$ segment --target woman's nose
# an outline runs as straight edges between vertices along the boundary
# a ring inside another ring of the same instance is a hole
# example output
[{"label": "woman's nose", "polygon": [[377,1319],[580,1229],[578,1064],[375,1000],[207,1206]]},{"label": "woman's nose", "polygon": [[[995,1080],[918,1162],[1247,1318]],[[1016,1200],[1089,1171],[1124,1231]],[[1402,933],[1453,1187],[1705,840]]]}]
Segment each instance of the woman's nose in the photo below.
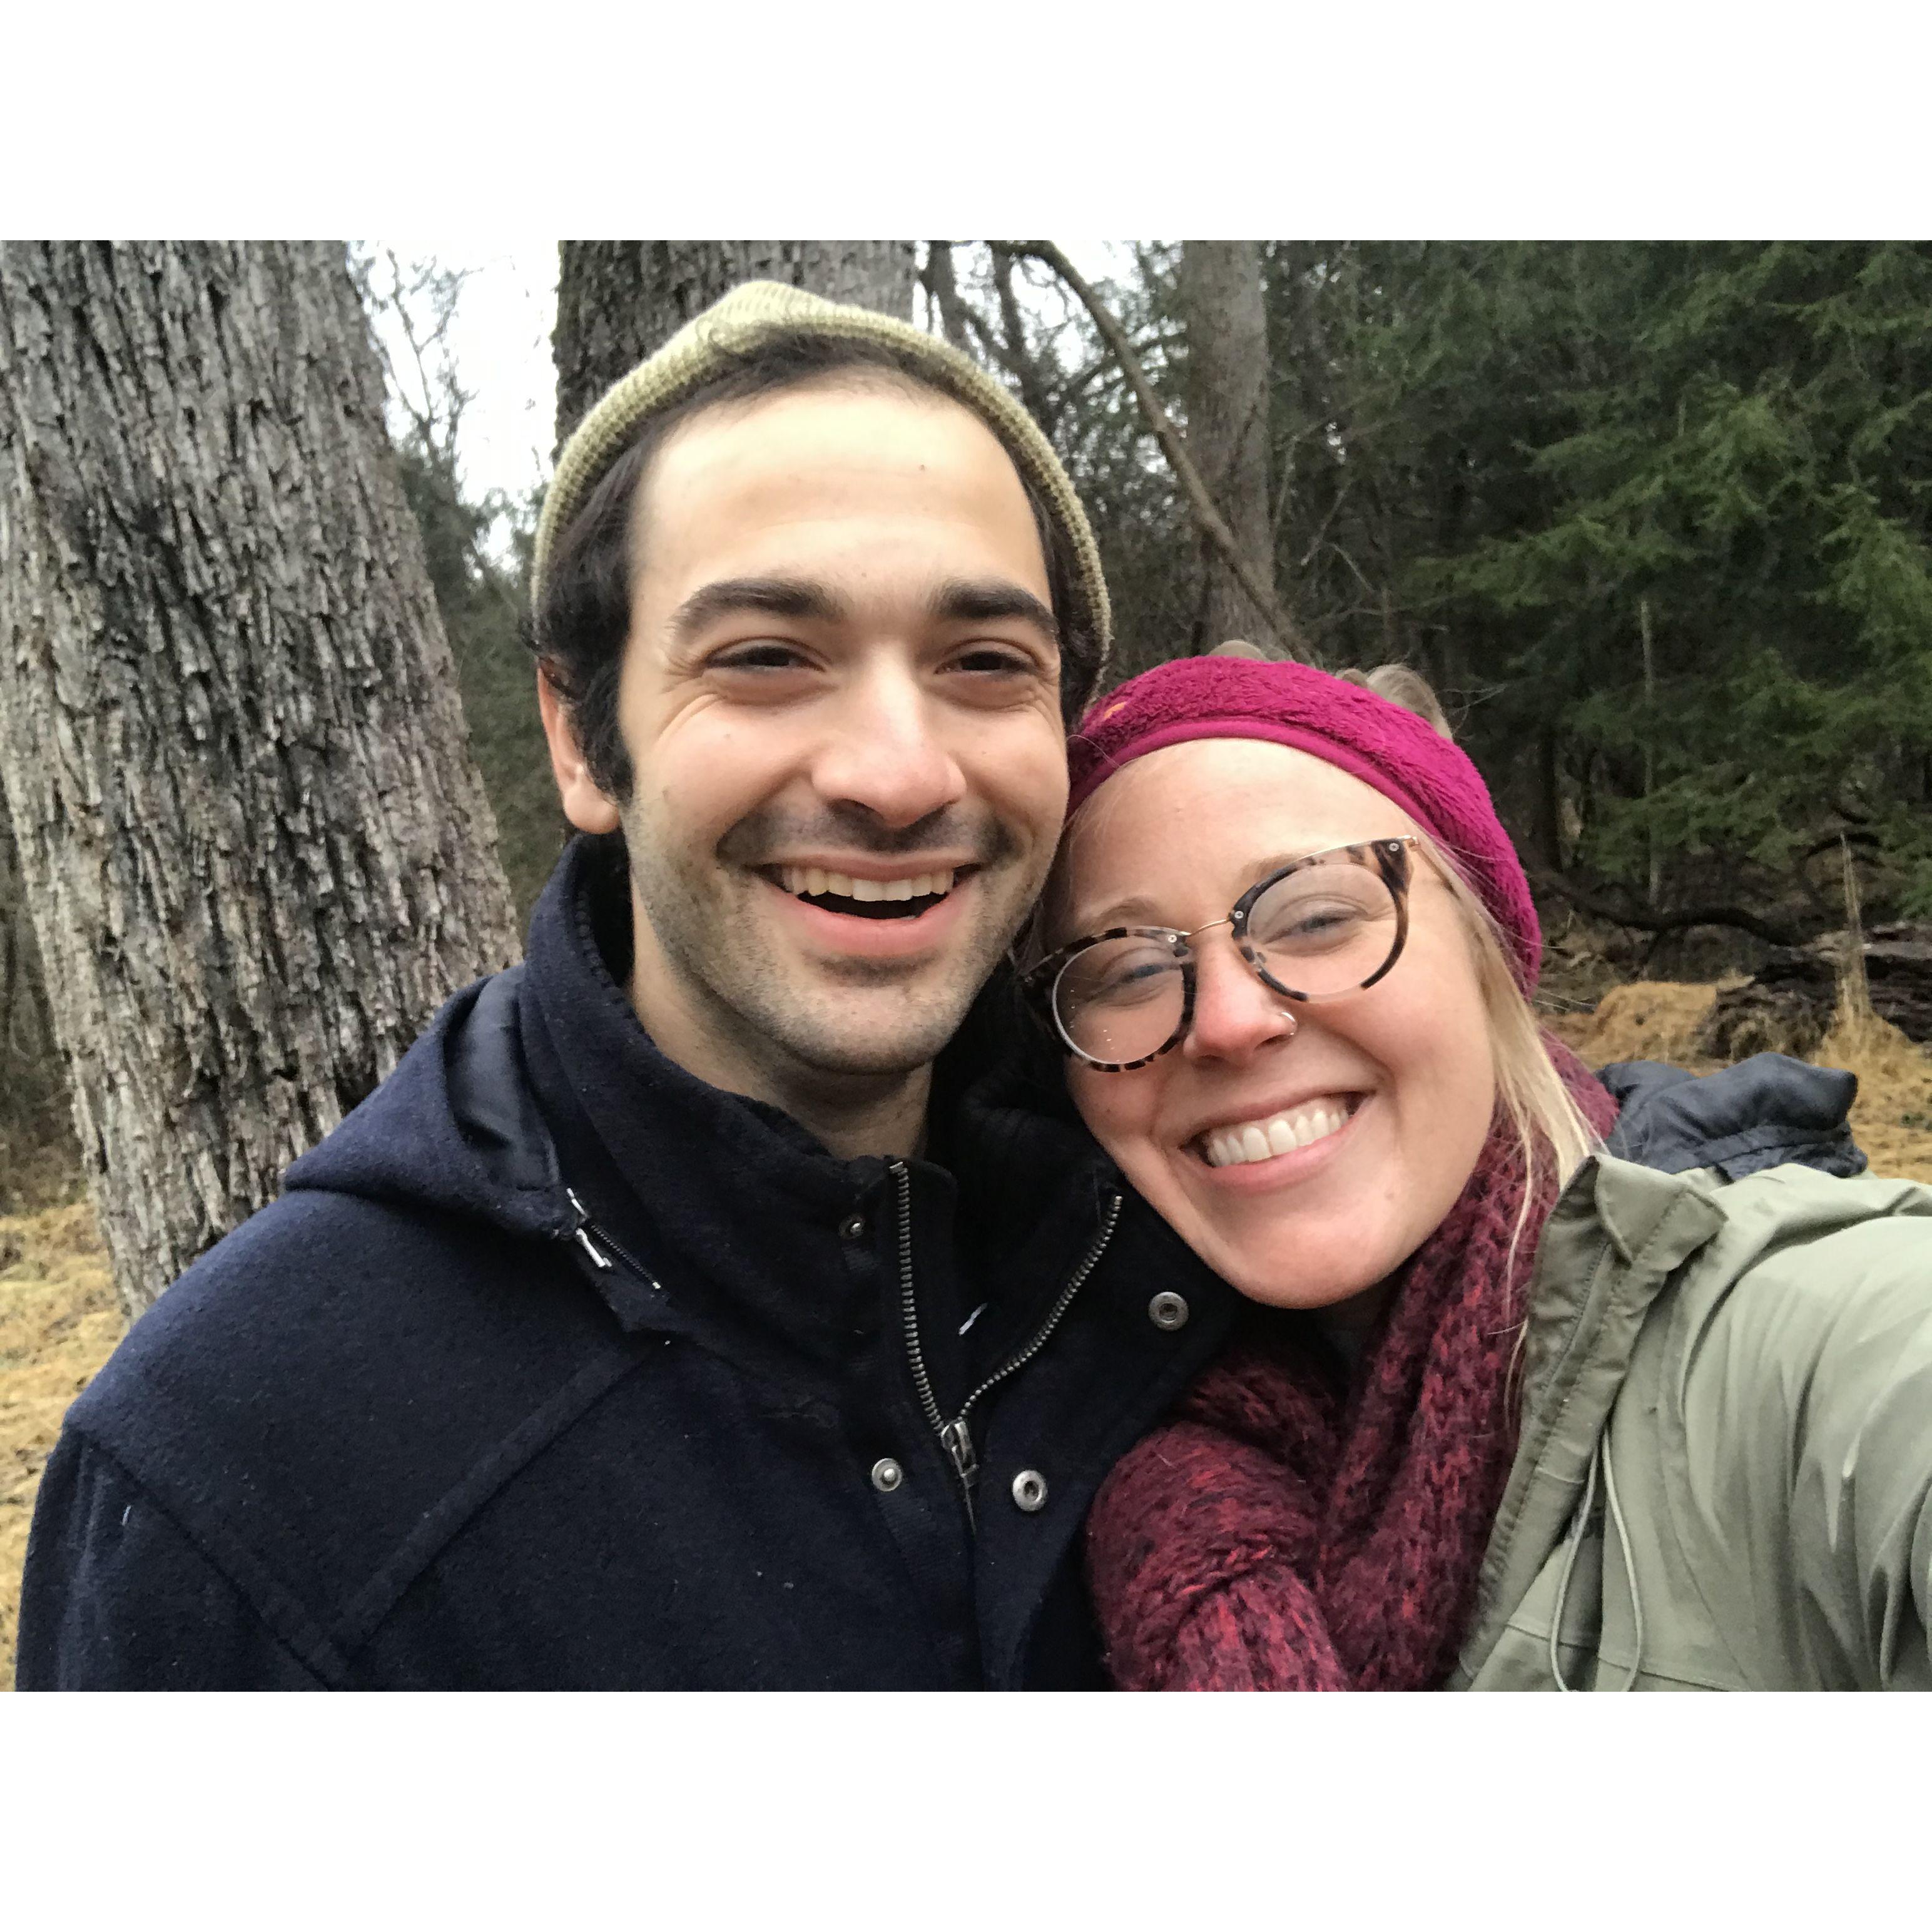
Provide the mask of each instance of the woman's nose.
[{"label": "woman's nose", "polygon": [[1194,1060],[1243,1059],[1274,1042],[1292,1039],[1298,1025],[1287,1000],[1264,986],[1239,950],[1232,934],[1224,930],[1205,938],[1197,946],[1195,1001],[1192,1024],[1180,1050]]}]

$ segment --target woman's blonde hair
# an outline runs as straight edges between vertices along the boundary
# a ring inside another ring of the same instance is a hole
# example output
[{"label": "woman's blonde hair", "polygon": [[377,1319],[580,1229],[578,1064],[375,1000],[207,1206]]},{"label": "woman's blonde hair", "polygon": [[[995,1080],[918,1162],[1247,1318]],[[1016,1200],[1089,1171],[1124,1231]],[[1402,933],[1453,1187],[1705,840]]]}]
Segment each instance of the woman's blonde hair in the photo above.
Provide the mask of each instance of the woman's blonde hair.
[{"label": "woman's blonde hair", "polygon": [[1508,944],[1496,922],[1443,849],[1426,833],[1419,833],[1422,847],[1441,875],[1460,915],[1475,960],[1479,988],[1490,1032],[1498,1108],[1508,1120],[1520,1149],[1528,1186],[1525,1203],[1529,1206],[1545,1178],[1560,1188],[1595,1150],[1598,1138],[1550,1057],[1535,1010],[1517,982],[1509,962]]},{"label": "woman's blonde hair", "polygon": [[[1523,1206],[1511,1240],[1512,1262],[1545,1180],[1560,1189],[1599,1146],[1598,1138],[1552,1061],[1535,1012],[1510,968],[1509,942],[1450,854],[1418,826],[1421,842],[1460,912],[1474,957],[1479,987],[1490,1028],[1499,1109],[1510,1123],[1522,1156],[1526,1184]],[[1432,688],[1420,674],[1405,664],[1387,664],[1367,671],[1347,670],[1338,674],[1421,716],[1443,738],[1454,742],[1454,730]]]}]

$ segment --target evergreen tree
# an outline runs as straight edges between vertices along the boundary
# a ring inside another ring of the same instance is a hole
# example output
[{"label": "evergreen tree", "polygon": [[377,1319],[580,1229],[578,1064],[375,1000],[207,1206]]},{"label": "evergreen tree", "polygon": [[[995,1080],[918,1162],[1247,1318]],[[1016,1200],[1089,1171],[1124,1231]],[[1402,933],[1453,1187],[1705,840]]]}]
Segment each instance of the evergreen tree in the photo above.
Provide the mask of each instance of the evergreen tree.
[{"label": "evergreen tree", "polygon": [[1907,908],[1932,910],[1932,865],[1922,820],[1932,730],[1932,250],[1906,244],[1642,244],[1494,252],[1490,321],[1498,288],[1520,290],[1518,338],[1540,375],[1538,423],[1478,482],[1489,514],[1461,546],[1420,559],[1416,577],[1445,594],[1452,626],[1488,634],[1500,696],[1484,722],[1492,758],[1504,735],[1556,730],[1582,801],[1576,854],[1588,868],[1634,886],[1665,860],[1689,890],[1725,882],[1760,898],[1816,894],[1802,866],[1846,834],[1880,862],[1877,883]]},{"label": "evergreen tree", "polygon": [[[1742,902],[1815,928],[1835,918],[1838,889],[1822,867],[1845,836],[1868,863],[1865,892],[1877,908],[1932,912],[1932,249],[1906,244],[1449,244],[1276,242],[1265,246],[1276,582],[1319,660],[1333,667],[1408,660],[1436,683],[1532,860],[1631,910]],[[1201,566],[1164,470],[1105,382],[1088,382],[1060,405],[1055,434],[1091,506],[1116,592],[1124,671],[1198,646],[1184,614],[1198,605]],[[1172,247],[1145,245],[1108,293],[1170,412],[1186,419],[1185,350]]]}]

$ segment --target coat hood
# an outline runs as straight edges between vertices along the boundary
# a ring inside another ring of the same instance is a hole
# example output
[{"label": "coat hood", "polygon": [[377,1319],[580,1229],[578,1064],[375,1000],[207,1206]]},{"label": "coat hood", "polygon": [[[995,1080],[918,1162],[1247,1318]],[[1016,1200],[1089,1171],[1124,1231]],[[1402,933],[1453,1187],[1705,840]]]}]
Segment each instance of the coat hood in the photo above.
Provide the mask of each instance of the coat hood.
[{"label": "coat hood", "polygon": [[388,1204],[440,1210],[484,1222],[518,1237],[554,1238],[568,1233],[574,1221],[550,1136],[522,1073],[518,1005],[527,968],[521,964],[465,988],[444,1005],[392,1075],[329,1136],[287,1170],[286,1190],[330,1190]]},{"label": "coat hood", "polygon": [[1621,1062],[1604,1067],[1598,1076],[1619,1105],[1619,1119],[1606,1144],[1609,1154],[1667,1174],[1708,1168],[1730,1181],[1784,1162],[1795,1162],[1846,1178],[1864,1172],[1868,1161],[1852,1138],[1847,1115],[1857,1091],[1857,1076],[1846,1071],[1814,1066],[1786,1056],[1762,1053],[1712,1075],[1695,1077],[1682,1068],[1652,1061]]}]

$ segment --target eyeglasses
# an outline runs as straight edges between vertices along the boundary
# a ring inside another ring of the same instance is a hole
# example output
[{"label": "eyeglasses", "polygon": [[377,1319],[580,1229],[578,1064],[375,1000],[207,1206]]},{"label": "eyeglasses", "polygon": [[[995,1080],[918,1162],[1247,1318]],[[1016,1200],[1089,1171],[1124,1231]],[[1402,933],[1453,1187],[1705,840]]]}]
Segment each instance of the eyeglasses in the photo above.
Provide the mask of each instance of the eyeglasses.
[{"label": "eyeglasses", "polygon": [[1306,856],[1262,879],[1241,896],[1228,915],[1188,932],[1163,928],[1120,927],[1075,940],[1047,957],[1025,976],[1025,984],[1069,1052],[1098,1071],[1127,1071],[1147,1064],[1180,1042],[1191,1025],[1196,995],[1196,940],[1200,933],[1226,925],[1240,954],[1267,988],[1298,1003],[1332,999],[1376,985],[1394,965],[1406,940],[1412,835],[1340,846]]}]

